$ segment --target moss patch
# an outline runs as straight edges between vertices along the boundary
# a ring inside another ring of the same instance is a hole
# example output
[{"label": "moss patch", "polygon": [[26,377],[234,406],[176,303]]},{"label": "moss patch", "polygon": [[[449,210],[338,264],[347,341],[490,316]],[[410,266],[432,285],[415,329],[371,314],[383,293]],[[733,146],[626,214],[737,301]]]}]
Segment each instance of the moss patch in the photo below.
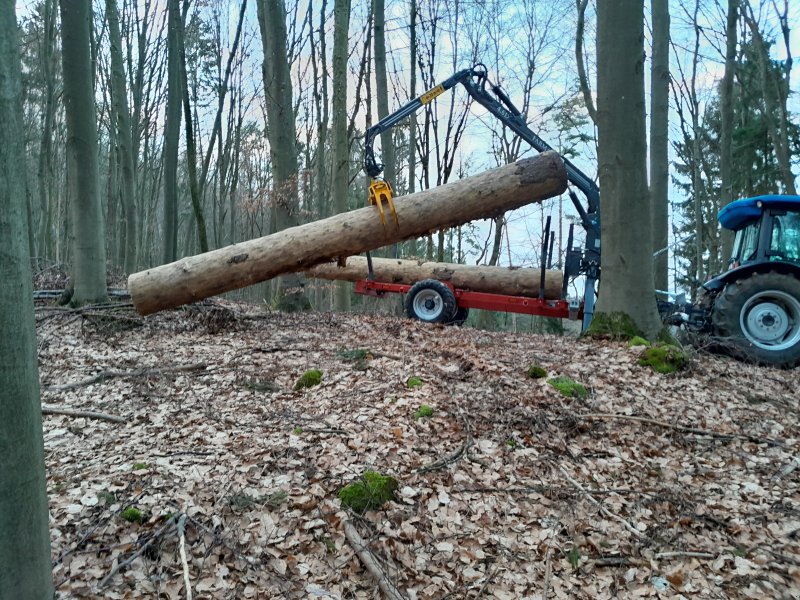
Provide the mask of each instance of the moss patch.
[{"label": "moss patch", "polygon": [[542,367],[536,364],[531,364],[527,370],[527,377],[533,379],[539,379],[543,378],[547,376],[547,371]]},{"label": "moss patch", "polygon": [[408,378],[406,384],[408,388],[413,389],[419,387],[423,385],[423,382],[421,378],[414,376]]},{"label": "moss patch", "polygon": [[590,326],[584,335],[591,338],[595,338],[617,340],[629,340],[635,337],[644,337],[642,331],[638,328],[633,320],[627,313],[619,312],[611,313],[594,313]]},{"label": "moss patch", "polygon": [[433,416],[433,410],[431,406],[424,404],[422,404],[416,412],[415,415],[415,419],[419,419],[425,417],[429,418]]},{"label": "moss patch", "polygon": [[387,501],[392,500],[399,486],[398,481],[390,476],[385,476],[371,470],[365,472],[360,479],[349,484],[340,490],[339,495],[342,505],[351,509],[358,514],[362,514],[369,510],[375,510],[383,506]]},{"label": "moss patch", "polygon": [[629,348],[641,346],[649,346],[650,344],[647,340],[642,337],[638,336],[634,336],[628,343]]},{"label": "moss patch", "polygon": [[317,369],[312,369],[305,372],[296,382],[294,386],[294,390],[299,390],[312,387],[321,384],[322,372]]},{"label": "moss patch", "polygon": [[547,383],[553,387],[563,395],[572,398],[585,398],[588,396],[588,392],[584,386],[568,377],[564,376],[560,376],[549,379]]},{"label": "moss patch", "polygon": [[665,374],[673,373],[682,369],[687,365],[688,361],[686,354],[682,349],[674,345],[668,344],[657,344],[646,349],[638,361],[640,366],[650,366],[654,371]]},{"label": "moss patch", "polygon": [[133,523],[141,523],[143,520],[143,515],[141,511],[136,507],[130,506],[122,511],[121,516],[124,520]]},{"label": "moss patch", "polygon": [[366,349],[354,349],[352,350],[343,350],[338,352],[338,356],[345,362],[352,363],[354,369],[360,371],[366,371],[368,367],[368,360],[370,360],[374,357],[373,353]]}]

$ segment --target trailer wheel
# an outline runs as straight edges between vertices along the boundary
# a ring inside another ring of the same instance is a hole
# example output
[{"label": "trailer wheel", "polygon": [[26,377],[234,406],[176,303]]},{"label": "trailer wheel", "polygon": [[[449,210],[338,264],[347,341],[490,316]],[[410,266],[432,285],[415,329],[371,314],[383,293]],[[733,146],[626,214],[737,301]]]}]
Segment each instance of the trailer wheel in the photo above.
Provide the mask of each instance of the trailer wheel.
[{"label": "trailer wheel", "polygon": [[762,363],[778,366],[791,367],[800,362],[800,281],[793,276],[774,272],[754,273],[750,277],[729,283],[716,298],[712,313],[712,319],[715,335],[728,339],[748,357]]},{"label": "trailer wheel", "polygon": [[454,294],[449,287],[439,281],[431,279],[427,279],[418,282],[413,285],[406,296],[405,305],[407,316],[429,323],[445,323],[450,321],[457,308]]},{"label": "trailer wheel", "polygon": [[451,320],[448,323],[448,325],[462,326],[468,318],[469,314],[469,308],[463,308],[457,306],[455,313]]}]

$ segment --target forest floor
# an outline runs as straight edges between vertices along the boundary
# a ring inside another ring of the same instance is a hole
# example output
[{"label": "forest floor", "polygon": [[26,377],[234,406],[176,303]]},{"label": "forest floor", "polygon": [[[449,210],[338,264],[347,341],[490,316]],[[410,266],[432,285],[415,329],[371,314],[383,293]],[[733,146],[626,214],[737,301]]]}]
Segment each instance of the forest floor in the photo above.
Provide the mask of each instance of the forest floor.
[{"label": "forest floor", "polygon": [[[621,343],[427,325],[388,316],[314,313],[282,314],[224,301],[171,311],[143,319],[124,307],[69,311],[43,305],[36,310],[43,403],[49,408],[99,412],[118,416],[124,421],[46,414],[44,428],[55,582],[60,598],[187,598],[187,581],[195,598],[381,598],[378,579],[364,568],[370,557],[395,598],[800,598],[800,398],[797,372],[763,368],[695,352],[686,371],[664,376],[636,363],[640,350]],[[399,483],[395,499],[361,517],[342,507],[337,493],[369,469],[395,477]],[[585,398],[563,396],[546,381],[526,376],[532,362],[583,384],[589,392]],[[295,391],[295,381],[310,368],[323,372],[320,385]],[[417,415],[422,404],[432,408],[432,416]]]}]

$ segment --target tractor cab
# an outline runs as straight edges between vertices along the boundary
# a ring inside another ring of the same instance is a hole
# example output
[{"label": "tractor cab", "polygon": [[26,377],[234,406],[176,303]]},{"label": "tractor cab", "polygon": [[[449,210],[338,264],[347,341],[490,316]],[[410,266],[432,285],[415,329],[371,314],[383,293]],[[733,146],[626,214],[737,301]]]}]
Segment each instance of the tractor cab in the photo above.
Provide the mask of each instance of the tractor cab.
[{"label": "tractor cab", "polygon": [[778,196],[772,195],[739,200],[730,204],[721,210],[718,217],[722,226],[736,232],[730,264],[731,269],[775,261],[800,264],[800,196]]}]

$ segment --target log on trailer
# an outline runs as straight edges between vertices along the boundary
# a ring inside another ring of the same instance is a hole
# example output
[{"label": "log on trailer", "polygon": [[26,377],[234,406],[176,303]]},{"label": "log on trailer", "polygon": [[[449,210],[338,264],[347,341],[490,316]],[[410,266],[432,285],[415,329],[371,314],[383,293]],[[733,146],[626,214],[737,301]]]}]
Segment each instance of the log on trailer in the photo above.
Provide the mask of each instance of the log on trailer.
[{"label": "log on trailer", "polygon": [[[515,296],[539,297],[542,270],[531,268],[511,268],[492,266],[481,266],[396,259],[372,258],[374,280],[386,283],[399,283],[410,285],[425,279],[436,279],[450,284],[457,289]],[[305,271],[306,277],[333,280],[355,281],[368,278],[367,258],[358,256],[348,257],[345,267],[341,267],[336,263],[325,263]],[[564,273],[554,270],[547,270],[545,276],[544,298],[551,300],[560,299]]]},{"label": "log on trailer", "polygon": [[144,315],[188,303],[267,280],[284,273],[301,271],[321,263],[354,255],[478,219],[496,216],[510,210],[560,194],[566,189],[566,170],[558,153],[546,152],[478,175],[397,199],[395,203],[398,222],[390,218],[382,226],[375,207],[370,206],[292,228],[133,274],[128,278],[128,288],[136,310]]}]

